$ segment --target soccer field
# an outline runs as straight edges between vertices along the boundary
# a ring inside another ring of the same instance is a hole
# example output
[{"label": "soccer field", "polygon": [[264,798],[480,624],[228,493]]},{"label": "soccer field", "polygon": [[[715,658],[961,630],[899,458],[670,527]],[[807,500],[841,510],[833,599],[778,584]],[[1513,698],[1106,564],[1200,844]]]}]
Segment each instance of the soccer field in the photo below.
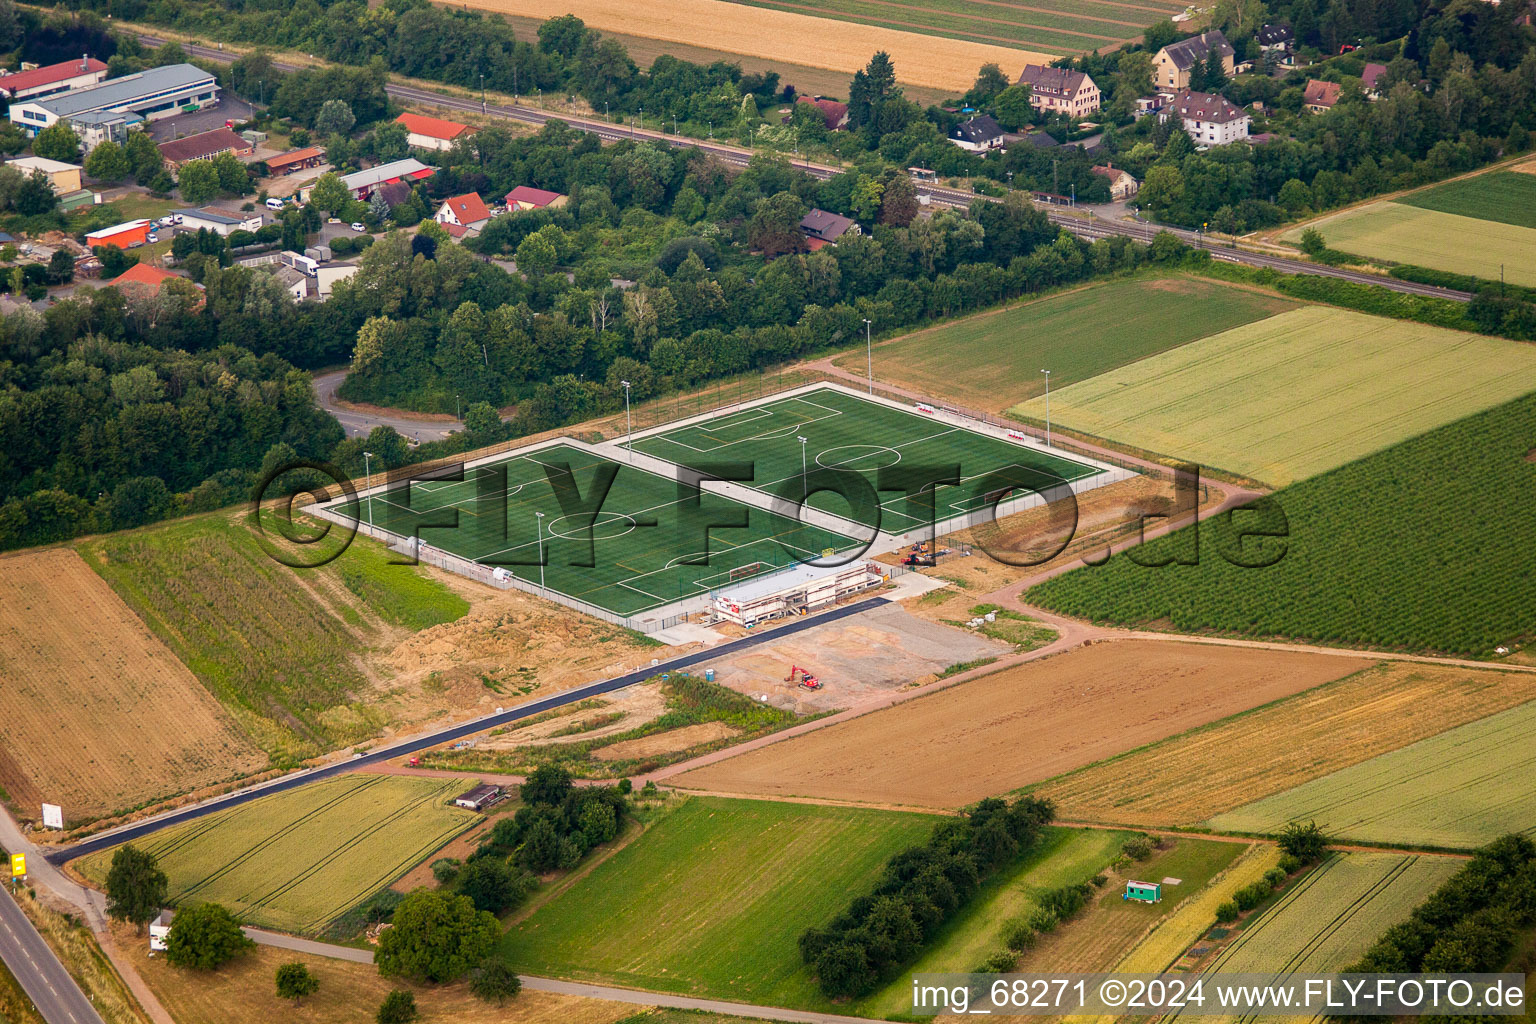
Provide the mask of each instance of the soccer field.
[{"label": "soccer field", "polygon": [[[326,507],[405,537],[419,534],[422,542],[487,566],[501,566],[516,577],[620,615],[629,615],[706,593],[728,583],[854,545],[852,538],[706,492],[696,504],[676,481],[571,445],[558,444],[465,470],[462,480],[415,481],[361,498],[361,507],[348,500]],[[541,539],[545,565],[539,565]]]},{"label": "soccer field", "polygon": [[885,490],[874,500],[859,506],[833,491],[812,492],[808,505],[887,533],[906,533],[935,520],[942,523],[982,508],[1003,484],[1047,489],[1063,481],[1075,481],[1099,474],[1103,469],[983,434],[830,387],[821,387],[687,425],[636,437],[634,450],[698,470],[724,463],[750,463],[754,474],[749,486],[794,503],[802,499],[806,486],[816,488],[818,471],[835,470],[856,473],[876,489],[881,483],[880,470],[927,470],[938,466],[956,473],[960,484],[913,495]]}]

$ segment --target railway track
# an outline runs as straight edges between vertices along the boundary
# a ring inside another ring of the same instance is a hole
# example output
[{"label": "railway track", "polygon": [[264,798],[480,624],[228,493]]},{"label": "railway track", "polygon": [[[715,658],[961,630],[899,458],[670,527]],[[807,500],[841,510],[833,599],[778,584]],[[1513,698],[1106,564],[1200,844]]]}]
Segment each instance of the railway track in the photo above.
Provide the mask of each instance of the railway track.
[{"label": "railway track", "polygon": [[[1121,235],[1149,241],[1152,234],[1166,230],[1190,245],[1208,249],[1215,259],[1292,274],[1307,274],[1378,286],[1400,293],[1466,302],[1473,298],[1470,293],[1356,271],[1346,270],[1238,247],[1214,246],[1206,235],[1184,229],[1082,217],[1056,208],[1044,207],[1051,222],[1083,238],[1094,239]],[[386,83],[386,93],[396,99],[541,126],[554,119],[610,142],[642,139],[676,147],[696,147],[732,166],[745,167],[755,154],[733,146],[580,117],[556,114],[520,105],[490,104],[396,83]],[[967,209],[976,199],[1000,201],[958,189],[918,181],[916,190],[930,205]],[[231,52],[198,44],[181,44],[189,55],[227,63],[239,56]],[[792,165],[823,181],[841,169],[795,158]],[[155,48],[165,41],[152,36],[140,35],[140,42]],[[275,62],[272,67],[284,71],[298,71],[300,66]]]}]

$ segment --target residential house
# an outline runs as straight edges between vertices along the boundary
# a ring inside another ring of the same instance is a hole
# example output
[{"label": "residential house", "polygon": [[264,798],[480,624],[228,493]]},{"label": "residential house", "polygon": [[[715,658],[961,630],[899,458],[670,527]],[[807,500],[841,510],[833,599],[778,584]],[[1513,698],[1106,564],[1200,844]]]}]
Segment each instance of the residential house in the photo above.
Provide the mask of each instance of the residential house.
[{"label": "residential house", "polygon": [[295,302],[307,299],[310,280],[309,276],[294,267],[280,264],[272,271]]},{"label": "residential house", "polygon": [[515,212],[547,208],[559,208],[567,205],[568,197],[559,193],[527,186],[517,186],[506,195],[505,202],[508,211]]},{"label": "residential house", "polygon": [[802,219],[799,226],[813,251],[828,245],[834,245],[845,235],[857,236],[863,233],[860,225],[852,219],[813,207]]},{"label": "residential house", "polygon": [[82,190],[82,169],[79,165],[33,156],[25,156],[8,161],[7,165],[20,171],[24,176],[29,177],[35,172],[40,171],[47,177],[56,195],[61,196]]},{"label": "residential house", "polygon": [[305,147],[273,156],[265,159],[269,175],[275,177],[288,175],[300,170],[310,169],[318,166],[325,161],[325,151],[317,147]]},{"label": "residential house", "polygon": [[1021,138],[1022,143],[1036,149],[1051,149],[1059,147],[1060,143],[1047,132],[1037,130],[1028,133]]},{"label": "residential house", "polygon": [[1287,25],[1272,25],[1266,24],[1260,28],[1256,36],[1256,40],[1262,51],[1278,57],[1289,52],[1294,44],[1294,31]]},{"label": "residential house", "polygon": [[434,220],[445,227],[454,238],[461,238],[468,234],[476,234],[490,221],[491,213],[477,192],[450,197],[443,203],[434,216]]},{"label": "residential house", "polygon": [[1217,146],[1247,139],[1251,122],[1251,116],[1220,94],[1205,93],[1183,89],[1174,95],[1160,116],[1162,120],[1175,116],[1181,119],[1183,128],[1197,146]]},{"label": "residential house", "polygon": [[475,131],[471,126],[456,122],[407,112],[398,116],[395,121],[407,127],[407,143],[413,147],[437,151],[445,151],[451,148],[456,140]]},{"label": "residential house", "polygon": [[1085,117],[1099,110],[1101,102],[1100,91],[1088,74],[1072,69],[1026,64],[1018,80],[1018,84],[1030,86],[1030,104],[1036,109],[1050,113],[1058,113],[1071,118]]},{"label": "residential house", "polygon": [[1320,114],[1330,110],[1340,99],[1341,87],[1339,83],[1309,79],[1304,90],[1303,105],[1310,112]]},{"label": "residential house", "polygon": [[157,293],[166,281],[179,278],[176,274],[140,262],[134,264],[116,278],[109,282],[110,286],[117,288],[125,294],[151,295]]},{"label": "residential house", "polygon": [[1139,182],[1131,175],[1122,169],[1113,168],[1112,164],[1093,166],[1092,172],[1108,179],[1110,184],[1110,191],[1112,200],[1119,201],[1134,195],[1139,189]]},{"label": "residential house", "polygon": [[1220,30],[1213,30],[1164,46],[1154,58],[1154,87],[1161,92],[1172,94],[1189,87],[1191,70],[1198,64],[1206,63],[1212,50],[1218,54],[1225,73],[1229,76],[1235,72],[1234,49]]},{"label": "residential house", "polygon": [[1386,65],[1369,61],[1364,67],[1362,74],[1362,83],[1364,93],[1368,99],[1373,100],[1379,99],[1381,95],[1381,83],[1387,71]]},{"label": "residential house", "polygon": [[235,231],[255,232],[263,226],[263,215],[258,212],[246,212],[215,207],[175,210],[176,214],[182,217],[181,227],[192,231],[206,229],[226,238]]},{"label": "residential house", "polygon": [[811,105],[817,108],[822,115],[825,126],[828,131],[840,130],[846,126],[848,119],[848,109],[846,104],[819,96],[813,97],[799,96],[797,102]]},{"label": "residential house", "polygon": [[166,164],[173,172],[185,163],[195,160],[207,160],[227,152],[233,153],[238,157],[252,156],[255,148],[246,140],[228,128],[221,128],[188,136],[159,144],[157,148]]},{"label": "residential house", "polygon": [[961,148],[971,152],[983,152],[1002,147],[1005,133],[993,116],[982,114],[974,117],[956,126],[949,134],[950,141]]},{"label": "residential house", "polygon": [[8,103],[34,99],[96,85],[105,80],[109,67],[99,60],[82,56],[81,58],[12,73],[0,74],[0,93]]}]

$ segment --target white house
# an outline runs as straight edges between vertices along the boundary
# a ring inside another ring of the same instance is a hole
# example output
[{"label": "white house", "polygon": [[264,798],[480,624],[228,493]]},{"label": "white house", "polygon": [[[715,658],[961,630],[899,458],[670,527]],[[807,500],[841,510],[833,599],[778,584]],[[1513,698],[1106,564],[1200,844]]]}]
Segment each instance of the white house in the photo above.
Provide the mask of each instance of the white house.
[{"label": "white house", "polygon": [[329,298],[338,282],[351,278],[358,272],[358,264],[338,261],[326,261],[318,264],[314,274],[317,290],[317,297],[322,300]]},{"label": "white house", "polygon": [[958,125],[949,134],[949,140],[961,148],[971,152],[982,152],[1001,147],[1003,143],[1004,131],[995,119],[989,115],[982,114]]},{"label": "white house", "polygon": [[1218,146],[1248,139],[1252,117],[1219,94],[1204,93],[1183,89],[1176,93],[1160,115],[1160,121],[1174,115],[1180,118],[1184,129],[1197,146]]},{"label": "white house", "polygon": [[197,209],[182,209],[174,212],[182,218],[181,226],[188,230],[206,229],[226,237],[233,232],[242,230],[252,232],[259,230],[263,224],[262,214],[258,212],[245,212],[213,207],[206,207]]},{"label": "white house", "polygon": [[434,220],[445,227],[453,237],[460,238],[467,234],[477,233],[490,221],[491,212],[477,193],[469,193],[448,198],[434,215]]},{"label": "white house", "polygon": [[410,147],[439,151],[449,150],[456,140],[475,131],[471,126],[456,122],[407,112],[397,116],[396,121],[407,128],[407,142]]},{"label": "white house", "polygon": [[308,296],[308,291],[310,278],[301,271],[291,266],[280,264],[275,267],[273,273],[296,302],[305,300]]}]

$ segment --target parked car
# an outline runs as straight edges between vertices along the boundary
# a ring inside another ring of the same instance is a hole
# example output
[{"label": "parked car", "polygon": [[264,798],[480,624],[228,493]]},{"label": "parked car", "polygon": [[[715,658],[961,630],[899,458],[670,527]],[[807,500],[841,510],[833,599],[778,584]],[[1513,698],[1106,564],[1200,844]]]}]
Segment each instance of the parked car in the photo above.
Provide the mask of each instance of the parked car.
[{"label": "parked car", "polygon": [[355,232],[365,232],[367,227],[361,222],[353,222],[349,227]]},{"label": "parked car", "polygon": [[158,242],[159,238],[157,233],[151,232],[146,235],[146,241],[151,244]]}]

